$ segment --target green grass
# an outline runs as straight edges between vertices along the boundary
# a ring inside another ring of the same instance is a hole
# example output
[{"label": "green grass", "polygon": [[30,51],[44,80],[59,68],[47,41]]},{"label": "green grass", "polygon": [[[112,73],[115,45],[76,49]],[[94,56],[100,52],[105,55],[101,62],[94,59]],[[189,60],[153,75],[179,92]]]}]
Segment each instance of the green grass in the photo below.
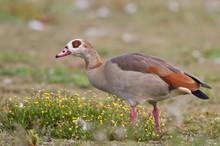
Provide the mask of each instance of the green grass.
[{"label": "green grass", "polygon": [[89,81],[87,79],[85,73],[85,71],[81,69],[72,70],[71,68],[65,67],[53,67],[55,68],[46,67],[42,68],[42,67],[36,65],[37,63],[37,59],[35,55],[31,55],[26,53],[22,53],[17,51],[13,52],[14,53],[7,51],[2,51],[0,55],[0,76],[4,76],[21,78],[24,82],[28,82],[26,81],[33,82],[44,82],[56,84],[56,83],[60,84],[64,84],[74,86],[76,86],[80,88],[86,88],[90,87]]},{"label": "green grass", "polygon": [[9,76],[13,76],[26,77],[30,76],[32,74],[32,70],[31,69],[26,67],[24,68],[25,67],[19,68],[5,67],[1,67],[0,72],[1,75]]},{"label": "green grass", "polygon": [[202,113],[204,114],[198,113],[200,114],[187,114],[184,119],[185,119],[183,124],[181,124],[178,128],[178,130],[175,135],[174,133],[172,139],[169,143],[183,146],[181,145],[187,145],[191,146],[198,145],[219,145],[220,143],[220,125],[219,127],[220,121],[220,117],[218,114],[208,113]]},{"label": "green grass", "polygon": [[31,64],[35,62],[36,58],[36,56],[25,53],[18,52],[16,51],[17,52],[2,51],[0,55],[0,62],[3,63],[9,64],[16,63],[24,63]]},{"label": "green grass", "polygon": [[218,58],[219,60],[220,56],[220,48],[216,47],[208,47],[206,48],[205,48],[203,53],[204,55],[204,57],[213,58]]},{"label": "green grass", "polygon": [[50,83],[66,84],[79,87],[82,88],[87,88],[91,86],[87,78],[86,79],[85,71],[81,70],[71,70],[70,68],[66,67],[45,68],[44,69],[40,68],[34,68],[30,66],[22,67],[10,67],[4,66],[0,68],[0,75],[13,77],[17,77],[21,78],[25,81],[45,82]]},{"label": "green grass", "polygon": [[70,68],[66,67],[62,67],[58,68],[53,68],[47,69],[44,71],[46,74],[46,80],[51,83],[63,83],[70,84],[74,86],[77,86],[81,88],[86,88],[90,87],[90,84],[87,78],[84,70],[71,70]]}]

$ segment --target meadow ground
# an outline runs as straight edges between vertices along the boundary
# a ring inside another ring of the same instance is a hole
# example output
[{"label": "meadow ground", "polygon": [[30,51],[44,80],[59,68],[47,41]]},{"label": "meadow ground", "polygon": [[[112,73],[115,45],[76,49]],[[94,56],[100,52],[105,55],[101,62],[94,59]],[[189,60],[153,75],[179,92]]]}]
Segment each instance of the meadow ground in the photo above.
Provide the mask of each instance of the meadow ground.
[{"label": "meadow ground", "polygon": [[[126,53],[135,52],[145,53],[157,56],[166,60],[177,66],[181,69],[197,76],[203,81],[212,86],[213,90],[202,90],[210,96],[209,101],[204,101],[192,96],[182,96],[166,100],[159,103],[159,107],[164,120],[166,130],[164,135],[157,139],[155,135],[145,140],[132,139],[131,137],[119,139],[109,136],[105,139],[101,141],[97,140],[91,133],[87,134],[89,138],[80,138],[73,143],[73,141],[76,137],[61,136],[61,138],[53,137],[41,133],[37,131],[40,145],[102,145],[100,144],[112,145],[220,145],[220,51],[220,31],[219,27],[220,23],[220,3],[216,0],[207,0],[183,1],[179,0],[165,1],[148,1],[140,0],[135,3],[131,1],[115,0],[103,2],[93,0],[89,1],[85,0],[60,1],[56,0],[40,1],[17,0],[15,3],[13,0],[2,0],[0,4],[0,91],[1,103],[3,106],[16,96],[22,100],[29,98],[34,102],[39,102],[32,95],[40,89],[50,93],[56,93],[61,89],[66,89],[71,93],[78,92],[80,96],[90,91],[97,94],[97,98],[92,99],[96,102],[106,98],[106,94],[93,88],[89,83],[86,77],[84,68],[84,62],[79,58],[68,57],[61,59],[55,59],[55,54],[62,50],[66,43],[70,40],[76,38],[83,38],[87,40],[96,47],[101,56],[105,60],[114,56]],[[6,123],[2,117],[6,116],[2,114],[1,121],[0,145],[12,145],[25,138],[20,136],[22,131],[27,134],[25,130],[13,130],[10,127],[12,123]],[[149,115],[152,109],[150,105],[146,103],[142,106]],[[16,129],[28,128],[23,125]],[[62,94],[62,98],[71,97]],[[5,129],[5,124],[10,126]],[[141,138],[141,132],[137,132]],[[8,114],[9,110],[3,112]],[[129,111],[127,109],[124,114]]]}]

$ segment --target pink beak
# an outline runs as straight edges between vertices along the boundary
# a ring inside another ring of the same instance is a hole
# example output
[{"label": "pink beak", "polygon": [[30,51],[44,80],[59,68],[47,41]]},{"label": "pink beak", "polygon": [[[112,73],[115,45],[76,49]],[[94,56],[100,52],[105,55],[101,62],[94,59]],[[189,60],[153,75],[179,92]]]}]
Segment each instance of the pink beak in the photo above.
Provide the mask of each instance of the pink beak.
[{"label": "pink beak", "polygon": [[58,58],[66,56],[71,54],[71,52],[66,48],[64,48],[63,51],[62,51],[55,56],[55,58]]}]

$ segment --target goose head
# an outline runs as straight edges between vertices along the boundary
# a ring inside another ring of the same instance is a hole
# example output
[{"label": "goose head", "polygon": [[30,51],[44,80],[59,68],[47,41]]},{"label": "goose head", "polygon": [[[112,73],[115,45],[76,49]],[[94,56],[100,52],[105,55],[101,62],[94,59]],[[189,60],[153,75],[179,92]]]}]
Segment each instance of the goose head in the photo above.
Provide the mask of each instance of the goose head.
[{"label": "goose head", "polygon": [[56,55],[55,57],[58,58],[66,56],[71,55],[83,58],[84,59],[86,63],[86,67],[89,68],[93,68],[101,65],[102,63],[100,58],[97,52],[93,46],[88,42],[82,39],[75,39],[70,41],[69,41],[61,52]]},{"label": "goose head", "polygon": [[55,57],[58,58],[66,56],[71,55],[79,57],[85,58],[87,54],[89,54],[88,52],[91,50],[93,50],[93,47],[87,42],[81,39],[76,39],[69,41],[61,52],[56,55]]}]

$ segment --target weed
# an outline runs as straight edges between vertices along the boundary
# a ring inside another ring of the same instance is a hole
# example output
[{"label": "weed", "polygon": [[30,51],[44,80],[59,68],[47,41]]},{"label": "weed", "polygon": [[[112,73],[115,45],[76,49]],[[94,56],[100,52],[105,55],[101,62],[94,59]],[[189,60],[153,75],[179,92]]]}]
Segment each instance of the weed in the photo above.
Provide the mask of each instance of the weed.
[{"label": "weed", "polygon": [[[130,127],[129,116],[130,106],[120,99],[110,96],[105,97],[105,100],[101,99],[97,99],[96,95],[91,93],[90,97],[82,96],[75,92],[72,94],[67,90],[62,90],[55,93],[49,93],[42,90],[39,90],[34,93],[32,97],[28,97],[21,99],[16,97],[10,98],[7,102],[1,109],[2,111],[0,116],[3,124],[2,128],[6,130],[12,130],[16,127],[15,125],[19,124],[26,129],[34,129],[41,135],[48,135],[58,138],[71,138],[83,140],[90,140],[95,138],[93,137],[100,137],[99,133],[100,129],[102,134],[109,140],[120,140],[131,139],[137,141],[144,141],[154,139],[161,139],[155,133],[155,124],[152,116],[147,116],[143,107],[139,106],[139,120],[134,127]],[[81,128],[81,127],[77,122],[78,119],[84,120],[86,124],[86,130]],[[163,133],[166,133],[165,123],[163,123]],[[34,134],[30,134],[31,139],[35,141]]]}]

